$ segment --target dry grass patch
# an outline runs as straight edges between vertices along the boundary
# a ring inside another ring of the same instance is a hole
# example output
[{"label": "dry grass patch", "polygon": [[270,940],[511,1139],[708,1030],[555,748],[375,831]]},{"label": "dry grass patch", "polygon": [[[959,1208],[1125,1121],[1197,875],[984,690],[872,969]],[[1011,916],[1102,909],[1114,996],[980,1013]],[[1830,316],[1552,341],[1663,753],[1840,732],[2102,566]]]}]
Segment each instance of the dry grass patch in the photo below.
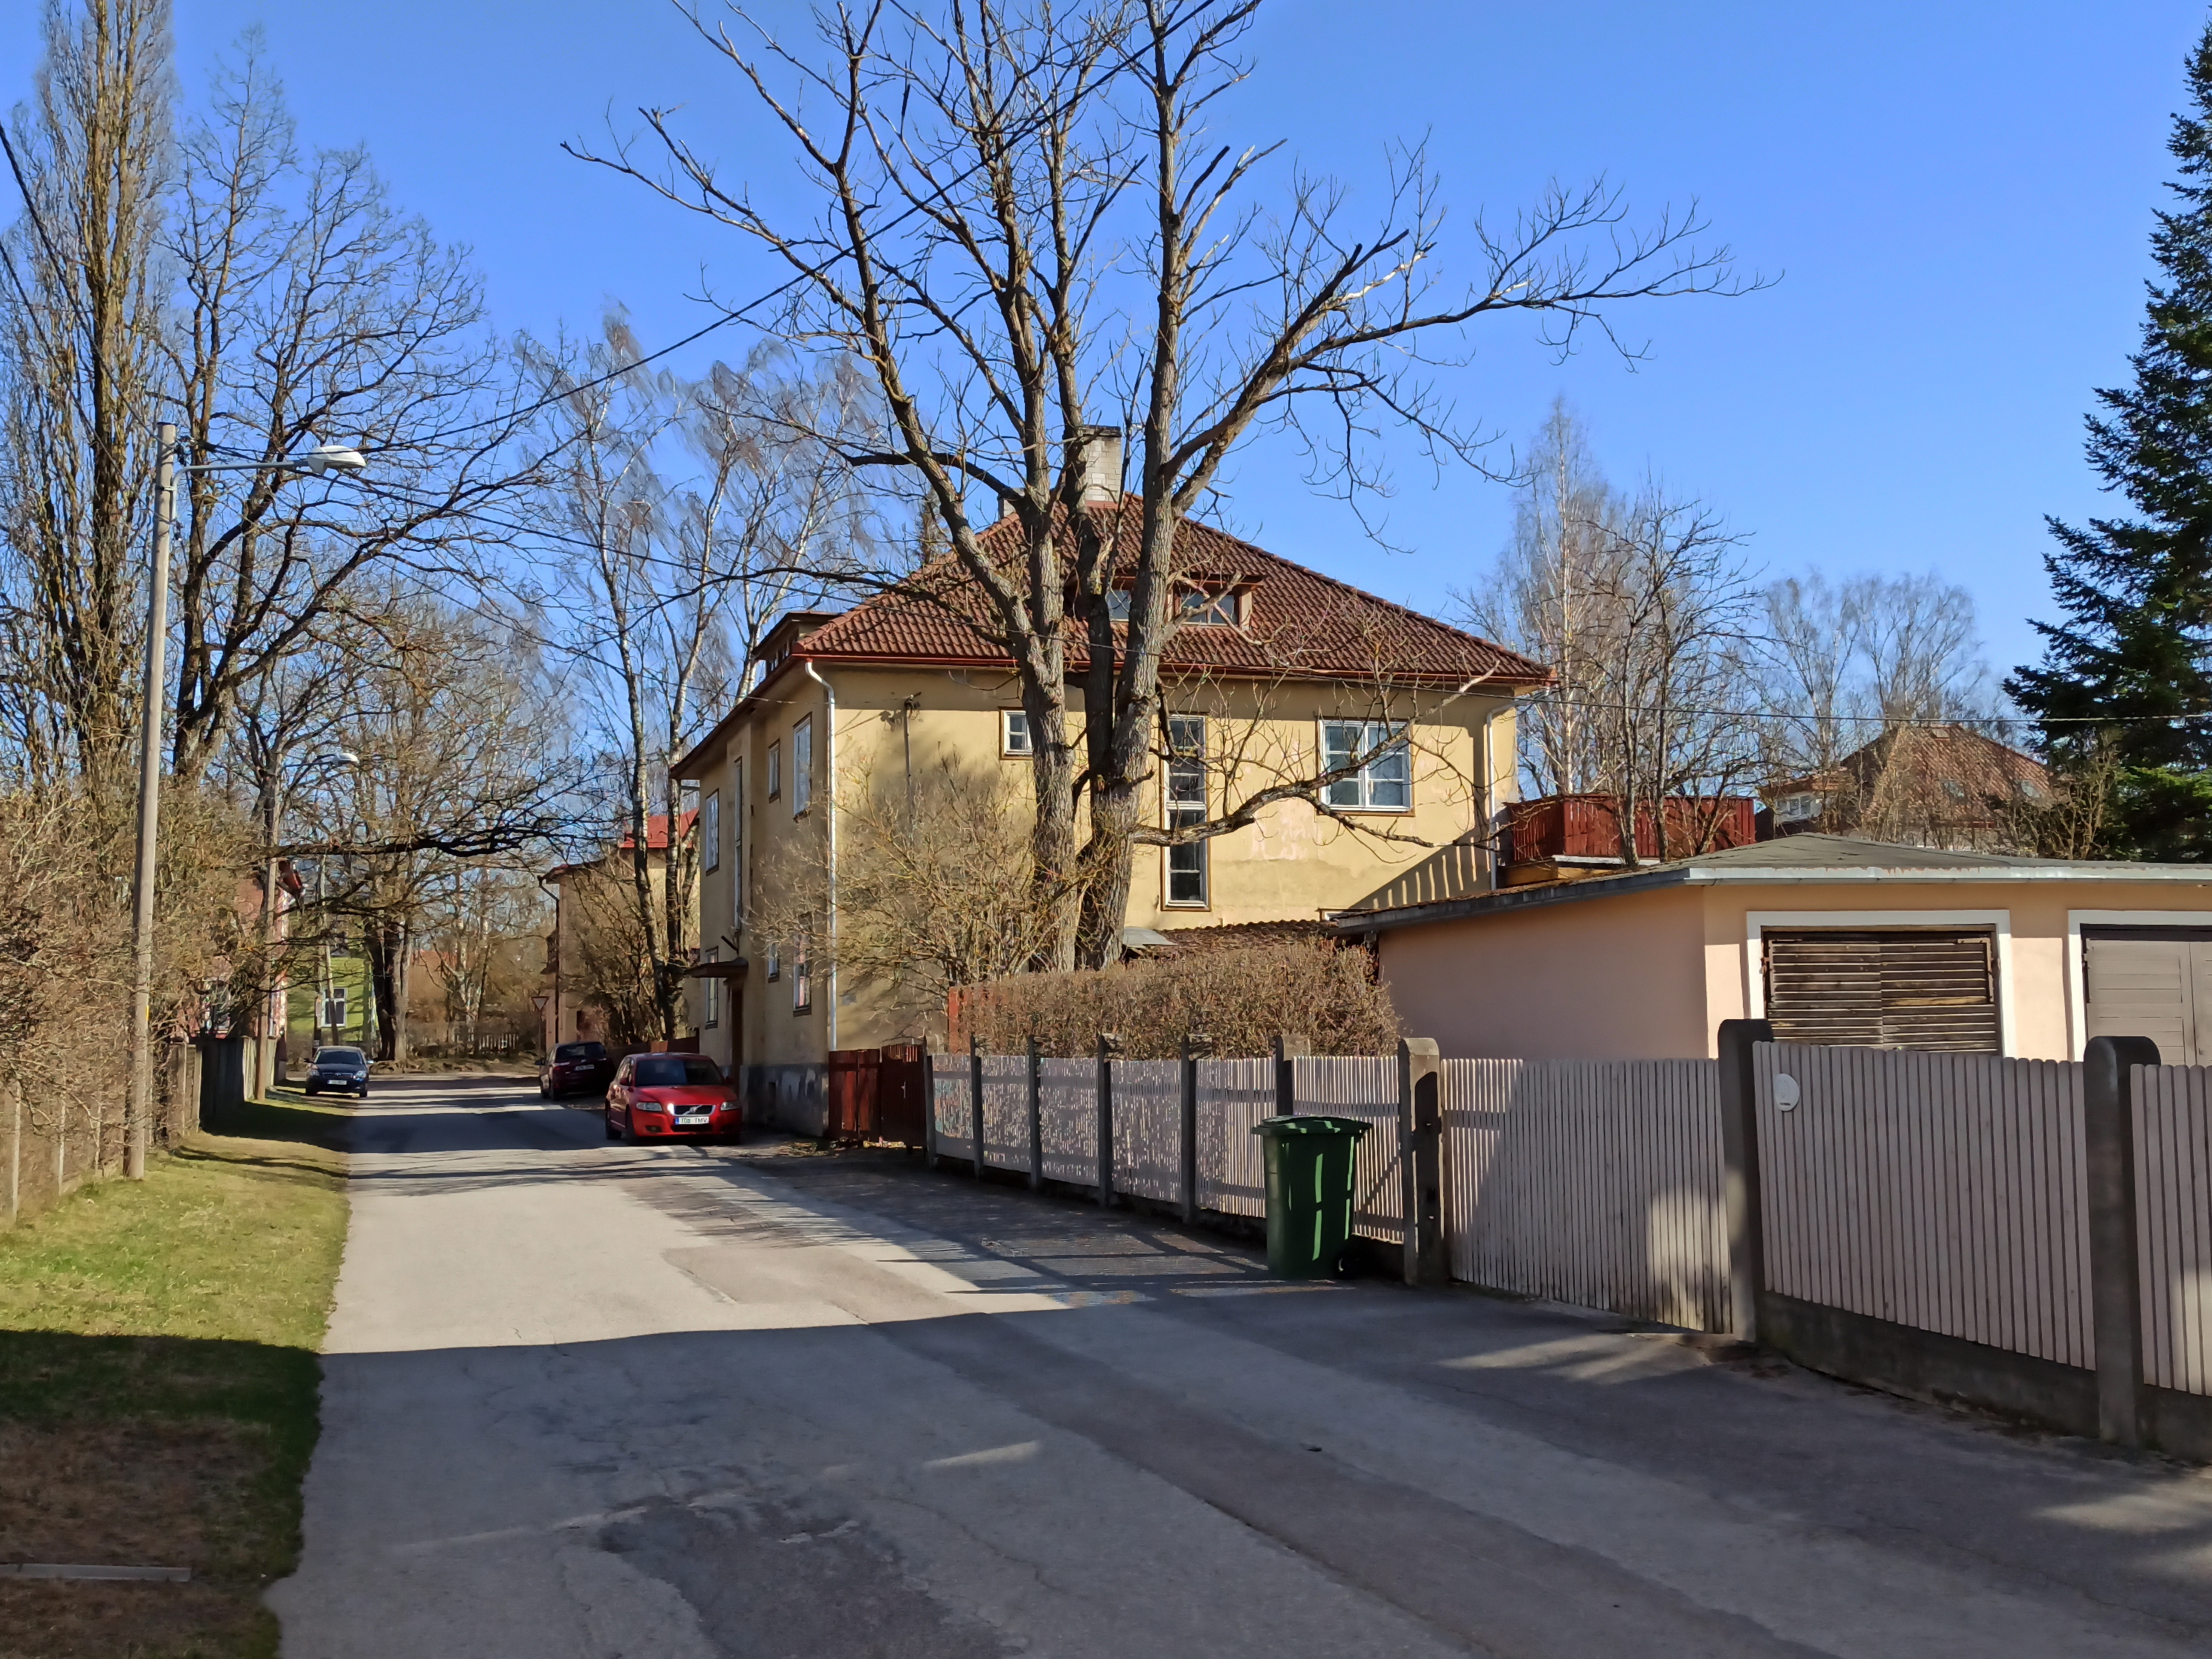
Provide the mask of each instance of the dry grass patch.
[{"label": "dry grass patch", "polygon": [[144,1183],[97,1185],[0,1240],[0,1560],[190,1566],[190,1584],[0,1579],[0,1654],[7,1659],[274,1655],[276,1632],[259,1592],[297,1559],[300,1486],[316,1437],[319,1348],[344,1237],[341,1111],[311,1107],[255,1105],[152,1165]]}]

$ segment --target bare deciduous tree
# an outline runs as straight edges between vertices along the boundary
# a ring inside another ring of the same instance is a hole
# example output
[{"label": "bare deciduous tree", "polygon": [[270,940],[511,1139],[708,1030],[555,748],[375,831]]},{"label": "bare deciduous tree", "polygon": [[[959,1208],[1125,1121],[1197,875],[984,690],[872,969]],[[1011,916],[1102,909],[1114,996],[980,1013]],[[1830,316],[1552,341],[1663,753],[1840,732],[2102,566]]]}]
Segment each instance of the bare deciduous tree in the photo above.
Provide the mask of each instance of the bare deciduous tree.
[{"label": "bare deciduous tree", "polygon": [[835,781],[840,840],[834,890],[838,924],[833,933],[822,926],[834,891],[824,842],[803,839],[787,845],[759,872],[749,923],[767,945],[787,958],[799,939],[808,938],[818,973],[836,969],[839,986],[864,990],[923,1029],[942,1014],[948,992],[1023,971],[1048,943],[1054,922],[1050,908],[1039,904],[1029,866],[1031,852],[1027,794],[995,767],[979,775],[949,756],[916,776],[889,779],[865,773]]},{"label": "bare deciduous tree", "polygon": [[1630,498],[1614,489],[1590,455],[1583,428],[1562,403],[1555,404],[1533,448],[1511,539],[1485,587],[1459,596],[1472,624],[1554,670],[1554,687],[1522,705],[1522,774],[1532,794],[1591,793],[1606,798],[1618,820],[1625,862],[1639,862],[1636,826],[1649,826],[1654,850],[1662,859],[1705,851],[1719,829],[1723,795],[1755,780],[1760,752],[1755,695],[1765,649],[1759,603],[1738,540],[1710,508],[1671,496],[1655,479]]},{"label": "bare deciduous tree", "polygon": [[[598,344],[580,354],[532,350],[536,374],[558,398],[552,422],[557,464],[539,510],[557,529],[564,591],[549,603],[562,617],[580,691],[599,701],[598,734],[615,777],[614,800],[627,837],[629,888],[662,1038],[680,1036],[699,850],[672,766],[746,682],[766,629],[782,608],[817,597],[847,576],[868,539],[867,507],[824,444],[854,429],[858,385],[834,362],[822,376],[791,376],[771,353],[739,369],[720,365],[698,386],[636,368],[637,345],[617,314]],[[656,875],[651,821],[665,815],[667,880]]]},{"label": "bare deciduous tree", "polygon": [[410,974],[425,910],[456,865],[552,842],[568,827],[568,796],[574,784],[559,746],[562,731],[532,653],[521,647],[513,620],[393,593],[345,644],[349,666],[342,731],[357,760],[301,808],[304,833],[288,850],[317,859],[326,867],[329,910],[359,921],[365,932],[382,1060],[406,1059]]},{"label": "bare deciduous tree", "polygon": [[[509,447],[521,429],[516,378],[484,323],[480,281],[461,252],[397,208],[362,151],[300,152],[282,95],[250,34],[239,57],[219,71],[210,110],[186,131],[170,252],[180,290],[172,354],[182,403],[181,438],[194,459],[241,469],[189,474],[181,508],[175,611],[179,645],[173,750],[179,779],[195,780],[219,751],[253,682],[347,616],[362,590],[374,599],[394,572],[428,589],[481,574],[480,545],[519,501],[535,470]],[[340,439],[366,453],[371,465],[358,479],[307,480],[272,465],[320,440]]]},{"label": "bare deciduous tree", "polygon": [[1597,465],[1582,422],[1561,399],[1556,400],[1529,453],[1516,503],[1513,534],[1486,586],[1455,595],[1471,627],[1549,667],[1557,678],[1553,695],[1528,701],[1519,715],[1520,764],[1526,793],[1535,796],[1583,793],[1598,790],[1606,770],[1601,642],[1610,623],[1604,595],[1615,579],[1611,568],[1626,506]]},{"label": "bare deciduous tree", "polygon": [[1816,571],[1776,583],[1766,591],[1767,629],[1771,643],[1765,672],[1770,776],[1784,778],[1828,770],[1852,751],[1904,726],[1955,723],[1986,726],[1994,715],[1986,667],[1980,656],[1972,596],[1935,575],[1862,575],[1836,585]]},{"label": "bare deciduous tree", "polygon": [[[1619,300],[1729,288],[1723,256],[1692,246],[1694,222],[1672,218],[1630,234],[1611,188],[1552,191],[1506,228],[1471,222],[1477,276],[1462,289],[1435,276],[1442,209],[1419,149],[1397,153],[1379,215],[1355,226],[1343,187],[1291,168],[1279,179],[1272,212],[1255,195],[1277,167],[1277,145],[1225,145],[1212,128],[1247,69],[1236,57],[1259,0],[963,0],[942,8],[881,3],[818,14],[818,56],[762,37],[754,47],[692,14],[799,153],[823,210],[810,223],[785,222],[679,136],[667,111],[644,112],[661,149],[651,161],[619,142],[605,162],[763,243],[794,276],[786,336],[865,365],[879,388],[890,441],[850,460],[896,470],[914,482],[1015,665],[1032,740],[1034,881],[1057,920],[1047,965],[1104,962],[1118,948],[1145,793],[1157,770],[1163,652],[1182,623],[1176,526],[1210,499],[1226,460],[1258,426],[1304,444],[1316,482],[1358,499],[1378,481],[1371,442],[1382,422],[1408,428],[1436,453],[1480,464],[1482,446],[1428,390],[1438,343],[1485,316],[1528,312],[1554,322],[1563,347]],[[1101,422],[1139,430],[1130,496],[1116,465],[1085,476]],[[1072,625],[1088,643],[1081,750],[1071,721],[1066,637]],[[978,490],[1018,527],[1011,556],[985,548],[971,499]],[[1089,846],[1079,848],[1078,801],[1088,805]]]},{"label": "bare deciduous tree", "polygon": [[46,52],[31,105],[19,111],[6,155],[27,210],[0,238],[0,580],[6,667],[0,681],[9,735],[40,776],[73,770],[112,788],[127,774],[143,589],[132,557],[150,519],[155,428],[166,368],[162,349],[167,299],[158,239],[172,173],[168,9],[166,0],[86,0],[81,9],[49,3],[44,25]]}]

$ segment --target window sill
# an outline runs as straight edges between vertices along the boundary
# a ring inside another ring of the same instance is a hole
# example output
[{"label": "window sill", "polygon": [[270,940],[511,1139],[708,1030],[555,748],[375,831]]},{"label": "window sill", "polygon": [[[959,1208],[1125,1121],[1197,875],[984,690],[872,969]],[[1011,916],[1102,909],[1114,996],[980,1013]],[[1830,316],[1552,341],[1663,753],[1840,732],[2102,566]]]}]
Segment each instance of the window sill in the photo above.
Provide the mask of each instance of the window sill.
[{"label": "window sill", "polygon": [[1373,816],[1401,817],[1412,816],[1415,810],[1413,806],[1389,807],[1333,805],[1323,803],[1326,811],[1340,816]]}]

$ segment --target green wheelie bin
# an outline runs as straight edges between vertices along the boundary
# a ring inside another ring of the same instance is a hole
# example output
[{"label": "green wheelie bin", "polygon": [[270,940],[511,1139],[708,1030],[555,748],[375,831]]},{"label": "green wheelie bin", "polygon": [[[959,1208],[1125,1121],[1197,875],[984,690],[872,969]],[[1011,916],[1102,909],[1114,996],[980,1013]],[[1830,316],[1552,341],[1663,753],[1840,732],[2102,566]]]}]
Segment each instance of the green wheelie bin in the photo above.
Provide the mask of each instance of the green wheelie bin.
[{"label": "green wheelie bin", "polygon": [[1354,1190],[1354,1164],[1357,1146],[1372,1126],[1360,1120],[1323,1115],[1296,1115],[1265,1119],[1253,1128],[1263,1140],[1266,1182],[1267,1258],[1271,1272],[1284,1278],[1309,1279],[1334,1273],[1350,1238]]}]

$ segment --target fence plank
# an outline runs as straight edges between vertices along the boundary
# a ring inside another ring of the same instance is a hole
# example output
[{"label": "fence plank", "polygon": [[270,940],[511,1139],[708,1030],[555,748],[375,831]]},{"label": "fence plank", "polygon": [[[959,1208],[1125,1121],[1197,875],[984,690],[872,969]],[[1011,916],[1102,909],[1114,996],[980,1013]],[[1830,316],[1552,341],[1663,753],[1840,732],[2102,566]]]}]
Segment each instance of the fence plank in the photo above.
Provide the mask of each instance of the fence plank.
[{"label": "fence plank", "polygon": [[2212,1394],[2212,1067],[2134,1067],[2139,1254],[2142,1264],[2142,1339],[2145,1380],[2156,1386],[2197,1395]]}]

